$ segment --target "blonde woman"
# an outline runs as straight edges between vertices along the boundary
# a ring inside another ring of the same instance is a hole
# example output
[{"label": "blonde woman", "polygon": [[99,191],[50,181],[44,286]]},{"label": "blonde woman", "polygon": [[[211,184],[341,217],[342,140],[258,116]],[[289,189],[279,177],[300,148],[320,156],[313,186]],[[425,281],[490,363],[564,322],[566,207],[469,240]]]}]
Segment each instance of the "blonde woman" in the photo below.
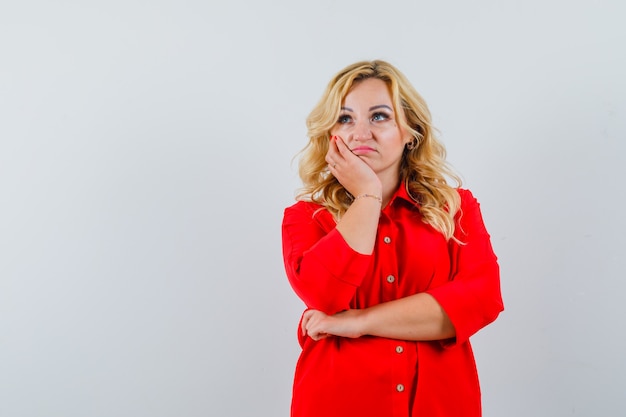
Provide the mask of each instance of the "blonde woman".
[{"label": "blonde woman", "polygon": [[364,417],[451,416],[478,417],[482,411],[478,378],[469,337],[494,320],[502,310],[498,264],[476,200],[446,165],[444,146],[435,138],[427,105],[401,72],[385,61],[358,62],[340,71],[330,82],[322,98],[307,119],[309,142],[302,152],[299,170],[303,186],[295,204],[285,210],[283,221],[283,253],[287,275],[295,292],[308,307],[299,324],[299,341],[303,350],[296,366],[291,411],[293,417]]}]

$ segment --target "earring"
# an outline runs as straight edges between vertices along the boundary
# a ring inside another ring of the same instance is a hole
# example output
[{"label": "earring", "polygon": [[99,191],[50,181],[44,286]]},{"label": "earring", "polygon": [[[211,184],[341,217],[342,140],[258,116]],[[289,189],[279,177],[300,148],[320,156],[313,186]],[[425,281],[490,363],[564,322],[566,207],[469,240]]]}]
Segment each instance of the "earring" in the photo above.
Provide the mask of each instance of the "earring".
[{"label": "earring", "polygon": [[413,138],[413,140],[412,141],[407,143],[406,145],[406,149],[410,151],[414,149],[415,149],[416,145],[417,147],[418,142],[417,138]]}]

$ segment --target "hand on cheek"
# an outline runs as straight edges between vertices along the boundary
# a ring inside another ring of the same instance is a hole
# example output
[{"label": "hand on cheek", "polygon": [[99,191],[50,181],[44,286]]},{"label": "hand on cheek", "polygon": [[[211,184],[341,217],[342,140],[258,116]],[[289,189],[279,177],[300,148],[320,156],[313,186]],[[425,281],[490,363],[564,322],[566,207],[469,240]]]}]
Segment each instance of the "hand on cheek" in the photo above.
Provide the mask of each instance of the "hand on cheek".
[{"label": "hand on cheek", "polygon": [[338,136],[332,136],[330,140],[328,152],[325,159],[328,165],[330,171],[344,187],[349,192],[354,196],[366,193],[375,193],[380,196],[382,186],[378,177],[369,165],[361,158],[353,153],[343,139]]}]

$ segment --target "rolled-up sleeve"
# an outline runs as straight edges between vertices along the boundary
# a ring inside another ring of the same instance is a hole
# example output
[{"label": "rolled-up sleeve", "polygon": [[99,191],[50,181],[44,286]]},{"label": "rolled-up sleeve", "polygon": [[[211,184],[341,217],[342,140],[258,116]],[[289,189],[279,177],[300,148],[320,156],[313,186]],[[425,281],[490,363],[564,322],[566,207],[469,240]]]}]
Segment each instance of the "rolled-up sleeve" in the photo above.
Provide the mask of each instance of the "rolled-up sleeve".
[{"label": "rolled-up sleeve", "polygon": [[282,227],[283,256],[287,276],[294,291],[308,307],[332,314],[348,309],[356,291],[368,270],[372,256],[358,253],[349,246],[335,227],[329,214],[315,209],[308,203],[300,202],[285,209]]},{"label": "rolled-up sleeve", "polygon": [[479,203],[468,190],[459,190],[461,197],[461,210],[457,217],[456,237],[461,243],[450,241],[450,251],[452,271],[450,281],[443,285],[426,291],[435,298],[446,312],[456,330],[456,335],[454,339],[443,342],[444,346],[449,347],[463,343],[479,330],[495,320],[504,308],[501,295],[499,265],[491,244],[490,237],[484,225]]}]

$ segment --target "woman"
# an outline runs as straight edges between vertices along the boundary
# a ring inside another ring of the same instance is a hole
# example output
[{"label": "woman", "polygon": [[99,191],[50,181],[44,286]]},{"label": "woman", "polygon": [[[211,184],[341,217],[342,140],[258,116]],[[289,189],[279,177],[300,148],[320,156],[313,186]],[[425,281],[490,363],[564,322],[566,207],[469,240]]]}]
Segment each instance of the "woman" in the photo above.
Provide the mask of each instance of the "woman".
[{"label": "woman", "polygon": [[[480,390],[469,337],[494,320],[502,310],[498,265],[476,200],[446,165],[444,146],[434,137],[429,109],[402,73],[384,61],[358,62],[339,72],[330,82],[322,98],[307,119],[309,142],[303,151],[299,169],[303,187],[297,203],[285,210],[283,222],[283,253],[287,275],[294,290],[307,306],[299,325],[299,338],[302,351],[296,368],[291,411],[293,417],[408,416],[456,416],[473,417],[481,415]],[[456,180],[457,188],[447,184],[446,177]]]}]

